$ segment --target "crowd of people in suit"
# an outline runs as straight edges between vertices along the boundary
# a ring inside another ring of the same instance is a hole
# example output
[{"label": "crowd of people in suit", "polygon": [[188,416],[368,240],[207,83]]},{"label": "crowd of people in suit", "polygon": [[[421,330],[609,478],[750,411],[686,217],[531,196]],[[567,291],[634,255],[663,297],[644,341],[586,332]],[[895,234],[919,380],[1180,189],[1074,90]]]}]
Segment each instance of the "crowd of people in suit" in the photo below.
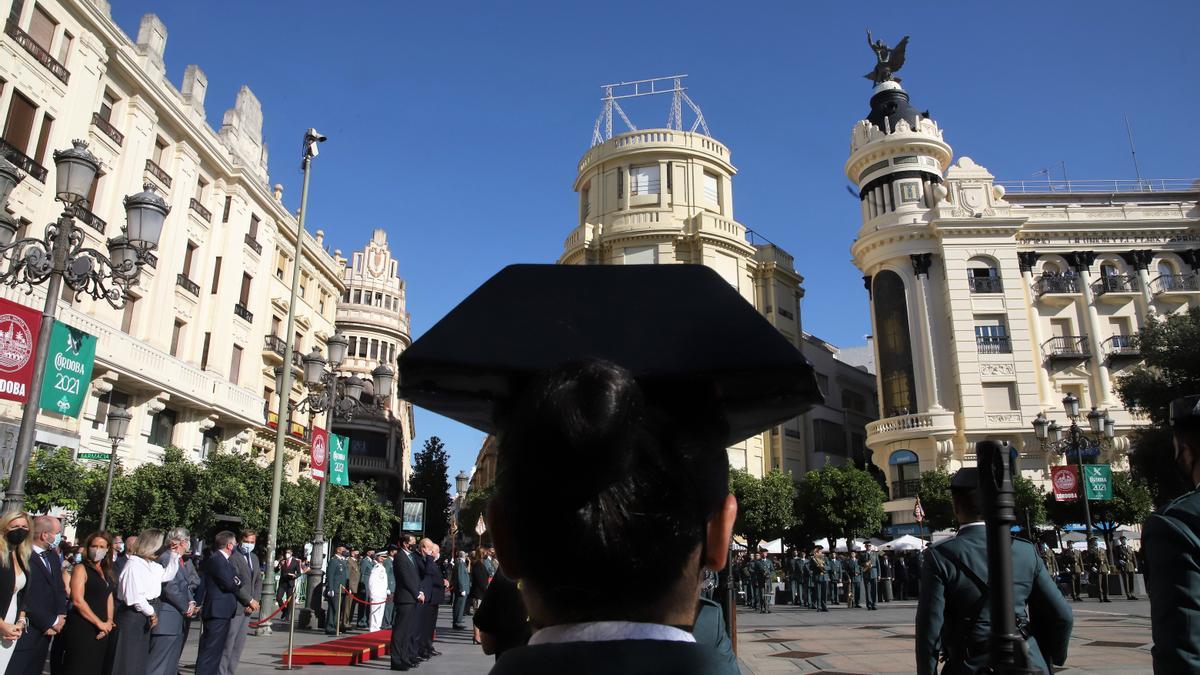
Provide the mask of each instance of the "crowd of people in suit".
[{"label": "crowd of people in suit", "polygon": [[100,530],[80,539],[77,546],[63,544],[60,519],[13,511],[0,515],[0,595],[0,674],[41,675],[48,662],[52,675],[108,675],[114,673],[145,673],[149,675],[178,675],[182,651],[194,621],[204,619],[195,673],[202,675],[233,675],[239,663],[251,614],[257,610],[263,572],[253,551],[257,535],[249,530],[239,538],[229,531],[216,535],[216,546],[202,562],[191,552],[191,535],[185,528],[147,529],[123,540]]}]

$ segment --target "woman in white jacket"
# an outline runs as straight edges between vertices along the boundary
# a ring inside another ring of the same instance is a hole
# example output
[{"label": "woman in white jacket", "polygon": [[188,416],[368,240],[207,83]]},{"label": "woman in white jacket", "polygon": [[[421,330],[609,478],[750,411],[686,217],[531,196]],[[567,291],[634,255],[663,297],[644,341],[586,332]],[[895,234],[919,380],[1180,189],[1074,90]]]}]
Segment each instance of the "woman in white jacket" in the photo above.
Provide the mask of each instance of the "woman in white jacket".
[{"label": "woman in white jacket", "polygon": [[385,607],[383,603],[387,600],[388,592],[388,587],[386,567],[391,561],[385,550],[377,555],[376,564],[372,566],[367,583],[368,599],[372,604],[370,608],[369,631],[381,631]]}]

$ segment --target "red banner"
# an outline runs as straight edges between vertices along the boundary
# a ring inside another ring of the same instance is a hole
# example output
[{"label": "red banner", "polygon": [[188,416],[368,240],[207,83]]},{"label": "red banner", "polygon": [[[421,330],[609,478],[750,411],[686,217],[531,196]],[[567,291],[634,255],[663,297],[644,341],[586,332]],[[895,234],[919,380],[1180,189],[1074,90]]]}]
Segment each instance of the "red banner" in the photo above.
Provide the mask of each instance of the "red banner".
[{"label": "red banner", "polygon": [[0,398],[21,402],[26,402],[28,398],[28,388],[32,378],[34,362],[34,353],[42,317],[41,312],[13,302],[0,298]]},{"label": "red banner", "polygon": [[319,480],[324,479],[328,465],[329,453],[328,446],[329,436],[328,431],[313,425],[312,430],[310,471],[313,478]]},{"label": "red banner", "polygon": [[1051,477],[1056,501],[1074,501],[1078,499],[1079,487],[1079,480],[1078,467],[1069,465],[1051,467]]}]

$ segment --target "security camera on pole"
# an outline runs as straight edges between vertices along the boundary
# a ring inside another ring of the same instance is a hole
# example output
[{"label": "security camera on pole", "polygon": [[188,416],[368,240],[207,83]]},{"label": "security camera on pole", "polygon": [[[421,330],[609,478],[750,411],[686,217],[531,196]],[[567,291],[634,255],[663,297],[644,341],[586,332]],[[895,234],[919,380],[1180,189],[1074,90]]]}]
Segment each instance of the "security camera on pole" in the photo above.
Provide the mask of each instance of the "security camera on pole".
[{"label": "security camera on pole", "polygon": [[[303,175],[301,203],[297,224],[291,283],[285,331],[285,354],[291,354],[295,348],[294,336],[295,308],[297,302],[305,220],[312,158],[318,155],[317,145],[327,138],[311,128],[304,134],[302,166]],[[274,465],[267,545],[267,554],[273,557],[277,546],[279,511],[286,436],[289,424],[286,416],[289,409],[289,395],[292,385],[292,372],[290,367],[284,367],[279,390],[279,420],[276,430]],[[264,575],[260,605],[262,614],[266,614],[266,608],[274,606],[276,596],[274,575]],[[256,635],[271,635],[270,622],[264,622],[256,631]]]}]

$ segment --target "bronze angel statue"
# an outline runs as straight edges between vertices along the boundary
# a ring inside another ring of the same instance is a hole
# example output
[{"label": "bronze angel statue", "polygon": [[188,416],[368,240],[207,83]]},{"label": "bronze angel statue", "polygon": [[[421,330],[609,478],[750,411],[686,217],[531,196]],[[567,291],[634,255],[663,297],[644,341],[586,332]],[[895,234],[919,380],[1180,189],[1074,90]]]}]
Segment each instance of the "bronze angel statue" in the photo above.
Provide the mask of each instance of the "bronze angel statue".
[{"label": "bronze angel statue", "polygon": [[905,59],[905,50],[909,37],[905,36],[891,49],[881,40],[872,40],[871,30],[867,29],[868,44],[877,57],[877,62],[873,70],[864,76],[877,84],[888,81],[901,82],[900,78],[893,75],[903,66]]}]

